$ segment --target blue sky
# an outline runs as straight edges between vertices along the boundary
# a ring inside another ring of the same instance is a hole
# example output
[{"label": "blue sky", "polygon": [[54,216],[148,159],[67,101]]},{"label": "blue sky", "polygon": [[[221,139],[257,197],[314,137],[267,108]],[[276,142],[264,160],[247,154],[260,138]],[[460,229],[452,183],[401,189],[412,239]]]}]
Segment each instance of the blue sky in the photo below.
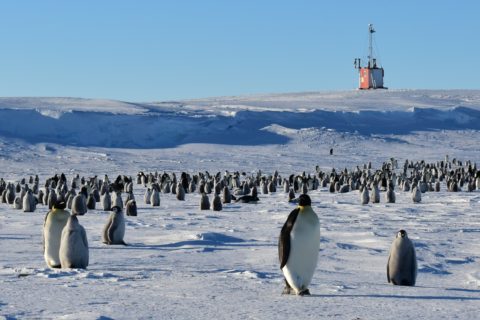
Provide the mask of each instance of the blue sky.
[{"label": "blue sky", "polygon": [[211,1],[207,0],[137,1],[107,0],[57,1],[0,1],[0,96],[62,96],[116,99],[130,101],[153,101],[249,94],[354,89],[358,83],[353,61],[356,57],[367,57],[368,24],[373,23],[376,29],[375,40],[378,57],[385,70],[385,85],[393,89],[479,89],[480,61],[480,1],[364,1],[273,1],[265,0]]}]

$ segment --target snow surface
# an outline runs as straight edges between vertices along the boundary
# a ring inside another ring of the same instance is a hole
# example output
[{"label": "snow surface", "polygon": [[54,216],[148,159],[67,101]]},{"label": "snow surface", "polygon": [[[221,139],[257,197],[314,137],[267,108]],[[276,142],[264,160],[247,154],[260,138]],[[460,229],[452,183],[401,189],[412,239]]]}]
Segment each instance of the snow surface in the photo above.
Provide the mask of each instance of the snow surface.
[{"label": "snow surface", "polygon": [[[480,308],[480,191],[450,193],[442,183],[442,192],[422,194],[422,203],[413,204],[410,193],[396,190],[397,204],[385,204],[383,191],[380,204],[360,205],[359,193],[333,194],[324,188],[309,192],[321,224],[321,239],[318,266],[312,282],[310,297],[282,296],[283,280],[277,257],[277,240],[280,229],[288,214],[294,207],[281,190],[260,197],[258,204],[228,203],[221,212],[199,210],[200,194],[186,194],[186,201],[177,201],[173,194],[161,194],[161,206],[155,209],[143,203],[144,186],[134,185],[134,191],[139,209],[138,217],[127,217],[126,246],[107,246],[101,243],[101,230],[109,214],[99,209],[91,211],[78,219],[86,229],[90,248],[90,264],[87,270],[55,270],[47,268],[42,255],[41,233],[46,207],[40,205],[34,213],[25,213],[0,203],[0,316],[8,319],[41,318],[70,319],[280,319],[298,317],[304,319],[334,318],[339,319],[476,319]],[[323,170],[354,168],[370,161],[375,169],[393,156],[400,163],[406,160],[435,162],[449,157],[480,163],[480,91],[383,90],[303,93],[148,103],[137,103],[69,98],[0,98],[0,177],[12,182],[38,173],[42,185],[47,177],[63,171],[70,180],[77,173],[86,177],[123,174],[135,176],[138,171],[158,172],[240,171],[249,175],[260,170],[268,176],[276,169],[283,176],[304,171],[314,174],[316,164]],[[389,248],[397,231],[404,228],[416,245],[419,270],[416,287],[399,287],[387,284],[386,269]],[[328,155],[333,146],[334,156]]]}]

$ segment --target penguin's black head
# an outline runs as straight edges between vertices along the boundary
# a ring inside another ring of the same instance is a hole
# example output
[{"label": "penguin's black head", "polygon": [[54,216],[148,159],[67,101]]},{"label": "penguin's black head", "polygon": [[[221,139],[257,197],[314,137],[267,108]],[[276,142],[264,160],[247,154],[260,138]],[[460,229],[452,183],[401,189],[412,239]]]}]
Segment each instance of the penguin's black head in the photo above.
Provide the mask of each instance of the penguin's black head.
[{"label": "penguin's black head", "polygon": [[298,201],[299,206],[311,206],[311,200],[309,196],[305,194],[303,194],[299,196],[299,203]]},{"label": "penguin's black head", "polygon": [[61,200],[59,200],[54,203],[53,208],[62,210],[66,208],[66,204],[65,201]]},{"label": "penguin's black head", "polygon": [[401,229],[398,233],[398,237],[400,237],[405,238],[407,235],[406,231],[402,229],[402,231]]},{"label": "penguin's black head", "polygon": [[111,212],[112,211],[116,213],[120,212],[123,210],[118,206],[114,206],[111,208]]}]

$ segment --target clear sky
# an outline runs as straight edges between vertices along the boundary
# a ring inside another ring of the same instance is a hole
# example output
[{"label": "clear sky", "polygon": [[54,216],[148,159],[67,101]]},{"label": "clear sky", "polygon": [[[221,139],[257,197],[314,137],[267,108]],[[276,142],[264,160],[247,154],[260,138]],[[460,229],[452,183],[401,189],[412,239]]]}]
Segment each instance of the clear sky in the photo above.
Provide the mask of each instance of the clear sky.
[{"label": "clear sky", "polygon": [[238,0],[234,1],[192,0],[153,1],[145,0],[41,0],[1,0],[0,7],[0,96],[61,96],[116,99],[130,101],[153,101],[249,94],[353,89],[359,84],[352,60],[357,57],[366,58],[368,42],[368,24],[373,23],[376,29],[375,46],[380,62],[385,69],[385,85],[393,89],[480,89],[480,1],[405,0],[399,1],[322,1]]}]

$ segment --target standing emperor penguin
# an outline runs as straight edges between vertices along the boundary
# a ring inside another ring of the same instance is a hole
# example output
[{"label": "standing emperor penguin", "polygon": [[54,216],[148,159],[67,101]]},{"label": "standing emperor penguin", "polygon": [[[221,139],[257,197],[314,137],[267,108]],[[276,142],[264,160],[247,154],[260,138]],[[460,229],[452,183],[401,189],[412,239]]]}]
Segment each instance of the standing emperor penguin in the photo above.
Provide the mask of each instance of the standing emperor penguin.
[{"label": "standing emperor penguin", "polygon": [[417,273],[417,263],[415,249],[413,243],[408,237],[406,230],[400,230],[397,234],[395,239],[392,244],[387,264],[387,278],[389,283],[393,283],[394,285],[413,286],[415,285]]},{"label": "standing emperor penguin", "polygon": [[421,193],[418,187],[414,187],[412,193],[412,199],[414,203],[420,203],[421,201]]},{"label": "standing emperor penguin", "polygon": [[370,199],[368,188],[366,185],[363,185],[363,190],[361,192],[361,204],[364,205],[369,204],[367,203],[371,200]]},{"label": "standing emperor penguin", "polygon": [[122,209],[118,206],[114,206],[105,226],[104,226],[102,234],[102,242],[110,245],[113,244],[121,244],[126,245],[123,239],[125,232],[125,220],[124,215]]},{"label": "standing emperor penguin", "polygon": [[87,238],[85,230],[79,223],[76,215],[71,215],[62,231],[59,255],[62,268],[77,268],[86,269],[89,262],[89,251]]},{"label": "standing emperor penguin", "polygon": [[61,268],[61,263],[59,255],[62,232],[63,229],[67,223],[68,218],[70,217],[70,213],[65,210],[66,205],[64,201],[57,201],[53,206],[51,211],[47,213],[44,224],[43,231],[44,257],[47,264],[50,268]]},{"label": "standing emperor penguin", "polygon": [[282,228],[279,239],[278,247],[280,266],[285,278],[285,287],[283,294],[311,295],[308,288],[311,281],[317,264],[320,242],[320,226],[318,217],[311,207],[311,200],[308,195],[304,194],[299,196],[299,206],[291,212]]}]

